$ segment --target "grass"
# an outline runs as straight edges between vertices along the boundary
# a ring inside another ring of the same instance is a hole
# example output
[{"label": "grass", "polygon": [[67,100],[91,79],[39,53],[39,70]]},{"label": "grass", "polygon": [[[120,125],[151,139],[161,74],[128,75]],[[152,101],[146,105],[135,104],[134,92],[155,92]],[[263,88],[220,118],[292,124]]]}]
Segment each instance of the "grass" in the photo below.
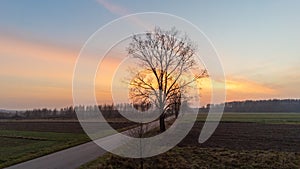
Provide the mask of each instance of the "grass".
[{"label": "grass", "polygon": [[64,133],[44,132],[22,131],[4,130],[0,130],[0,168],[6,167],[11,165],[32,159],[38,157],[51,153],[83,143],[89,141],[89,138],[84,134]]},{"label": "grass", "polygon": [[[9,166],[45,155],[90,141],[87,135],[82,131],[79,123],[77,124],[78,121],[74,120],[50,120],[39,119],[35,120],[0,120],[2,122],[2,129],[0,126],[0,168]],[[118,132],[124,131],[131,128],[136,125],[124,125],[122,119],[115,119],[113,124]],[[95,132],[95,137],[98,135],[102,136],[106,135],[110,135],[112,132],[109,130],[100,129],[99,132]]]},{"label": "grass", "polygon": [[[180,169],[184,169],[188,168],[193,169],[205,168],[216,169],[230,168],[261,169],[275,168],[298,169],[300,165],[300,153],[286,152],[262,151],[255,151],[257,150],[249,151],[240,151],[224,149],[202,148],[194,146],[195,147],[177,147],[163,154],[154,157],[143,159],[143,167],[146,169],[150,168],[153,169],[170,169],[175,168]],[[135,159],[125,158],[114,155],[108,153],[100,158],[99,158],[80,167],[80,169],[129,169],[140,168],[140,159]]]},{"label": "grass", "polygon": [[[278,124],[300,124],[300,113],[224,113],[222,117],[221,121],[226,122],[252,122],[259,123]],[[198,116],[197,120],[200,121],[205,121],[206,119],[207,114],[201,113]]]}]

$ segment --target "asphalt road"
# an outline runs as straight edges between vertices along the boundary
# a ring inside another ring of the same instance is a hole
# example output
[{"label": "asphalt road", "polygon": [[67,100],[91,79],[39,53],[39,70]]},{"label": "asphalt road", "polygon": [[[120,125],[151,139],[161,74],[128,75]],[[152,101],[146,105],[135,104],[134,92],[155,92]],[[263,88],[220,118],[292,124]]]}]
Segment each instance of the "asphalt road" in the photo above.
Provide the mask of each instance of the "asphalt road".
[{"label": "asphalt road", "polygon": [[25,162],[9,167],[9,169],[73,169],[78,167],[88,162],[93,160],[102,155],[106,153],[106,151],[102,149],[97,145],[93,142],[89,142],[84,144],[64,150],[51,154],[44,156]]},{"label": "asphalt road", "polygon": [[[8,169],[72,169],[80,167],[82,165],[99,157],[108,152],[100,147],[92,141],[87,143],[83,144],[67,149],[54,153],[44,156],[28,161],[6,168]],[[121,134],[126,134],[134,132],[138,128],[134,128],[123,132],[96,140],[94,141],[103,145],[109,150],[115,149],[115,148],[120,146],[126,143],[121,138]],[[158,121],[148,124],[147,130],[150,130],[158,126]]]}]

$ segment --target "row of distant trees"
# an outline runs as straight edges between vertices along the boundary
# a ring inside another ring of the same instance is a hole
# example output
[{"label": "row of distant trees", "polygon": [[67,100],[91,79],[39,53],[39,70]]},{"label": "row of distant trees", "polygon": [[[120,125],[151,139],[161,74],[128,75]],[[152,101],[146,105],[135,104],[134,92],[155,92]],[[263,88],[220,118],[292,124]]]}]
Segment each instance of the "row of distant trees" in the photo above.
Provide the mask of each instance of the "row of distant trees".
[{"label": "row of distant trees", "polygon": [[74,106],[76,107],[71,106],[59,109],[50,109],[46,108],[29,110],[24,111],[20,111],[8,116],[7,112],[6,115],[1,117],[0,113],[0,118],[21,119],[76,119],[77,117],[75,110],[79,109],[83,110],[88,113],[89,112],[94,111],[99,108],[100,109],[102,113],[104,113],[107,118],[115,118],[120,115],[116,110],[114,106],[112,105],[108,105],[104,104],[106,105],[92,106]]},{"label": "row of distant trees", "polygon": [[[108,119],[117,118],[123,118],[123,117],[118,110],[123,111],[128,111],[132,110],[132,107],[141,111],[146,110],[150,105],[134,105],[127,103],[112,105],[114,104],[107,104],[95,106],[78,106],[74,107],[72,106],[64,108],[58,109],[48,109],[46,108],[29,110],[12,113],[0,113],[0,119],[77,119],[75,109],[80,109],[84,111],[87,116],[92,116],[94,111],[100,110],[104,117]],[[300,99],[288,99],[282,100],[274,99],[272,100],[262,100],[254,101],[252,100],[242,101],[226,102],[224,106],[225,106],[224,112],[300,112]],[[204,107],[200,108],[200,112],[207,112],[210,108],[215,107],[221,106],[223,104],[209,104]],[[176,117],[178,114],[178,110],[180,105],[177,105],[169,111],[172,116],[173,113]]]},{"label": "row of distant trees", "polygon": [[[97,118],[95,117],[90,117],[92,116],[96,116],[94,112],[100,110],[104,117],[108,119],[119,118],[124,118],[119,112],[121,111],[126,112],[131,111],[133,107],[138,110],[140,111],[144,111],[148,109],[151,105],[137,104],[122,103],[120,104],[107,104],[91,106],[74,106],[76,107],[71,106],[59,109],[50,109],[46,108],[29,110],[23,111],[18,111],[14,113],[1,113],[0,111],[0,119],[75,119],[77,118],[76,111],[77,109],[85,113],[87,117],[92,118]],[[175,109],[174,107],[174,111],[173,115],[175,113]]]},{"label": "row of distant trees", "polygon": [[207,112],[210,108],[215,107],[225,106],[224,108],[224,112],[300,112],[300,100],[298,99],[286,99],[282,100],[276,99],[272,99],[268,100],[258,100],[256,101],[252,100],[242,101],[226,102],[224,106],[224,104],[209,104],[206,106],[200,109],[201,112]]}]

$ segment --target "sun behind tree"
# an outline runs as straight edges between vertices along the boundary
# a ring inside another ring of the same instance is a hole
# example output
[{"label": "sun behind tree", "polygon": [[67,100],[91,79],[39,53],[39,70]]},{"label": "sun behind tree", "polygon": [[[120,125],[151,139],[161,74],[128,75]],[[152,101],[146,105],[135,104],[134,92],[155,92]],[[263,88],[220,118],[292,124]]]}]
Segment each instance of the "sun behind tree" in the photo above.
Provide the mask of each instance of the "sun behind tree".
[{"label": "sun behind tree", "polygon": [[187,35],[182,35],[174,27],[170,30],[163,30],[157,27],[152,32],[150,31],[145,34],[134,35],[127,49],[129,56],[137,60],[138,66],[144,70],[142,71],[132,70],[132,79],[129,83],[130,91],[130,99],[138,103],[156,106],[160,114],[159,118],[160,122],[160,131],[162,132],[166,130],[165,121],[166,113],[171,109],[177,109],[177,113],[183,99],[189,99],[189,97],[185,94],[190,85],[197,80],[208,76],[206,70],[201,69],[201,71],[197,70],[198,73],[190,77],[191,71],[197,68],[197,63],[195,59],[196,45],[191,41]]}]

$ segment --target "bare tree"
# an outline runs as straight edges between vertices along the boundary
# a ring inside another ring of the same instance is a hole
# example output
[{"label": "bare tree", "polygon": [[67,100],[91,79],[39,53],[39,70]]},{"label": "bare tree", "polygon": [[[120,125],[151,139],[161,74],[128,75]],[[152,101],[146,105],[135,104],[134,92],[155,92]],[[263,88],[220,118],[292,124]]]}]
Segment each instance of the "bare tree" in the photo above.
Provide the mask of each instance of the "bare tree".
[{"label": "bare tree", "polygon": [[184,93],[190,84],[203,77],[207,77],[207,71],[202,69],[194,75],[190,79],[186,78],[190,71],[195,68],[196,64],[195,56],[196,48],[193,42],[189,39],[187,35],[182,35],[174,28],[165,31],[157,27],[152,32],[150,31],[142,35],[134,35],[131,42],[127,48],[129,56],[132,57],[138,61],[138,66],[143,69],[140,71],[132,70],[133,77],[130,82],[130,97],[134,102],[143,104],[145,103],[153,105],[159,110],[160,116],[159,118],[160,122],[160,131],[162,132],[166,130],[165,123],[166,112],[173,107],[179,109],[180,103],[184,96]]}]

